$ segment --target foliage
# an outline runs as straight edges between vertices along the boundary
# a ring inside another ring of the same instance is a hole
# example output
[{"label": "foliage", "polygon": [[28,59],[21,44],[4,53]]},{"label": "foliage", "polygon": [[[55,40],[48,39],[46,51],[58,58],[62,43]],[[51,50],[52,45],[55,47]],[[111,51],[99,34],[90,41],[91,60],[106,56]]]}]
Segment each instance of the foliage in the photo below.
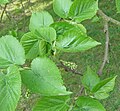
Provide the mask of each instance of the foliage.
[{"label": "foliage", "polygon": [[25,70],[21,73],[22,75],[22,79],[24,84],[32,91],[36,93],[39,93],[45,96],[50,96],[63,95],[67,95],[71,93],[69,92],[67,92],[65,87],[63,85],[63,81],[62,81],[60,73],[56,66],[52,61],[45,57],[46,58],[37,58],[33,60],[31,64],[31,69],[33,70]]},{"label": "foliage", "polygon": [[24,50],[20,43],[19,43],[17,39],[9,35],[7,35],[0,38],[0,68],[6,68],[12,64],[23,65],[25,63],[25,59]]},{"label": "foliage", "polygon": [[[98,9],[98,0],[74,0],[73,2],[70,0],[53,0],[53,6],[54,12],[63,20],[54,22],[52,16],[46,11],[37,12],[33,13],[30,19],[29,29],[30,31],[26,33],[22,36],[21,40],[19,41],[14,37],[10,35],[7,35],[0,38],[0,66],[1,70],[0,75],[0,109],[3,111],[14,111],[20,98],[21,90],[21,85],[22,83],[33,93],[41,95],[42,99],[38,100],[37,104],[34,106],[33,111],[65,111],[69,110],[78,111],[105,111],[105,109],[102,105],[98,100],[108,98],[109,94],[113,89],[115,84],[115,80],[117,76],[108,78],[100,81],[100,79],[97,74],[88,67],[87,72],[83,75],[82,79],[82,83],[85,88],[85,94],[88,96],[78,96],[75,102],[75,106],[72,102],[70,96],[73,92],[65,90],[68,89],[65,87],[59,70],[51,58],[60,52],[78,52],[85,51],[94,47],[101,44],[95,40],[88,36],[86,29],[81,22],[85,20],[90,19],[95,16]],[[120,2],[116,1],[116,5],[119,13],[120,10],[119,7],[119,3]],[[6,3],[9,1],[3,0],[0,3],[1,4]],[[28,62],[29,60],[29,64],[25,63],[25,61]],[[27,65],[27,69],[23,66]],[[31,67],[28,66],[31,65]]]},{"label": "foliage", "polygon": [[81,80],[83,85],[84,85],[85,88],[91,91],[92,90],[95,85],[96,87],[96,83],[97,85],[100,81],[100,79],[97,74],[93,72],[90,68],[91,67],[88,67],[86,72],[83,76],[82,80]]},{"label": "foliage", "polygon": [[0,0],[0,4],[5,4],[9,2],[9,0]]},{"label": "foliage", "polygon": [[53,19],[51,15],[47,12],[45,11],[41,11],[43,12],[38,13],[40,12],[33,13],[30,20],[30,24],[29,27],[30,31],[36,31],[34,30],[38,29],[42,27],[46,27],[53,23]]},{"label": "foliage", "polygon": [[56,14],[57,14],[62,18],[67,18],[68,16],[69,11],[71,4],[72,6],[72,1],[70,0],[65,0],[67,1],[61,0],[54,0],[53,4],[53,8]]},{"label": "foliage", "polygon": [[82,96],[78,98],[76,102],[76,106],[74,111],[107,111],[105,109],[99,101],[86,96],[87,97]]},{"label": "foliage", "polygon": [[108,97],[110,95],[108,93],[113,90],[115,82],[116,76],[114,77],[108,78],[102,81],[95,86],[92,91],[94,94],[95,98],[100,99],[104,99]]},{"label": "foliage", "polygon": [[44,97],[39,100],[38,101],[37,103],[33,109],[33,111],[67,111],[67,110],[69,107],[68,101],[70,100],[69,96],[55,96],[53,97]]},{"label": "foliage", "polygon": [[69,17],[76,21],[76,22],[80,22],[84,20],[92,18],[96,13],[98,9],[98,0],[75,0],[72,5],[69,12]]},{"label": "foliage", "polygon": [[88,95],[92,96],[97,99],[104,99],[108,97],[110,95],[108,93],[113,90],[115,84],[115,80],[117,76],[108,78],[104,80],[100,81],[100,79],[96,73],[94,73],[88,66],[87,71],[83,76],[82,81],[82,82],[84,86],[86,89],[87,91],[88,89]]},{"label": "foliage", "polygon": [[21,80],[20,73],[18,67],[17,67],[13,65],[7,68],[7,72],[5,73],[1,72],[0,75],[0,90],[1,88],[0,93],[0,109],[3,111],[11,111],[15,110],[15,109],[17,105],[17,103],[20,97],[21,93]]},{"label": "foliage", "polygon": [[120,0],[116,0],[116,4],[117,12],[120,13]]}]

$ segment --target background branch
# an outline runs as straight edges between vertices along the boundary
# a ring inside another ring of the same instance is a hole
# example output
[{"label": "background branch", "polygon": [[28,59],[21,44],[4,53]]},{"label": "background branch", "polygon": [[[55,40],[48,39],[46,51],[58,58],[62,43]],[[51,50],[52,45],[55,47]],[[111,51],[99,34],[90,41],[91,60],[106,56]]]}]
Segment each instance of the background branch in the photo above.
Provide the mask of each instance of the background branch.
[{"label": "background branch", "polygon": [[99,75],[101,75],[103,71],[104,65],[105,67],[106,62],[109,62],[108,58],[109,46],[109,32],[108,25],[108,21],[105,21],[104,30],[105,35],[106,33],[106,37],[105,50],[104,55],[103,62],[98,72]]},{"label": "background branch", "polygon": [[102,10],[98,10],[97,14],[103,19],[105,23],[104,26],[104,32],[106,36],[105,50],[104,55],[103,61],[101,66],[98,72],[99,75],[101,75],[103,71],[104,65],[105,67],[106,62],[109,62],[108,58],[109,44],[109,28],[108,23],[110,22],[116,25],[120,26],[120,22],[106,15]]},{"label": "background branch", "polygon": [[4,14],[7,7],[7,4],[9,3],[6,3],[3,10],[1,15],[0,20],[2,23],[2,19]]},{"label": "background branch", "polygon": [[120,22],[106,15],[102,10],[98,10],[97,14],[102,17],[102,19],[108,22],[110,22],[119,26],[120,26]]}]

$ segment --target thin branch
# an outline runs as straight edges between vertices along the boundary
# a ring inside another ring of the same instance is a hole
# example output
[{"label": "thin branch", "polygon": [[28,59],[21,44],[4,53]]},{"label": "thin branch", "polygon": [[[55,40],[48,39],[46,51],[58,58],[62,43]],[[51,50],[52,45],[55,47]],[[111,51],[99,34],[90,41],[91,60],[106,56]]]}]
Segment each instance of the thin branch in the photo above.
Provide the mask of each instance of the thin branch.
[{"label": "thin branch", "polygon": [[84,89],[83,85],[80,90],[76,95],[76,97],[77,97],[81,96],[84,90]]},{"label": "thin branch", "polygon": [[5,10],[6,15],[13,25],[17,27],[18,25],[17,26],[17,21],[15,19],[11,14],[9,11]]},{"label": "thin branch", "polygon": [[104,30],[106,37],[105,50],[103,61],[103,62],[98,72],[99,75],[101,75],[103,71],[104,67],[107,61],[108,62],[109,62],[108,58],[109,44],[109,34],[108,23],[110,22],[116,25],[120,26],[120,22],[106,15],[102,10],[98,10],[97,14],[101,17],[103,17],[101,18],[105,21]]},{"label": "thin branch", "polygon": [[106,15],[102,10],[98,10],[97,14],[103,18],[103,20],[108,21],[106,22],[110,22],[119,26],[120,26],[120,22]]},{"label": "thin branch", "polygon": [[6,3],[3,10],[1,15],[0,20],[2,23],[2,19],[4,14],[7,7],[7,4],[9,3]]},{"label": "thin branch", "polygon": [[66,66],[61,62],[60,61],[60,65],[57,67],[61,67],[64,68],[65,71],[74,73],[75,74],[83,76],[81,73],[82,72],[79,72],[70,68]]},{"label": "thin branch", "polygon": [[24,15],[23,22],[23,28],[25,32],[25,26],[26,24],[25,19],[26,13],[25,12],[25,8],[23,2],[23,0],[20,0],[21,6],[22,6],[22,10]]},{"label": "thin branch", "polygon": [[109,46],[109,32],[108,25],[108,21],[105,21],[104,29],[105,35],[106,33],[106,37],[105,50],[104,55],[103,62],[98,72],[99,75],[101,75],[103,71],[104,65],[105,67],[106,62],[109,62],[108,58]]},{"label": "thin branch", "polygon": [[81,96],[84,91],[84,87],[82,86],[80,90],[75,96],[72,101],[72,105],[71,103],[70,107],[68,111],[72,111],[75,104],[76,98],[77,100],[79,96]]},{"label": "thin branch", "polygon": [[7,17],[9,20],[10,22],[11,20],[11,18],[8,13],[6,9],[5,12],[5,13]]}]

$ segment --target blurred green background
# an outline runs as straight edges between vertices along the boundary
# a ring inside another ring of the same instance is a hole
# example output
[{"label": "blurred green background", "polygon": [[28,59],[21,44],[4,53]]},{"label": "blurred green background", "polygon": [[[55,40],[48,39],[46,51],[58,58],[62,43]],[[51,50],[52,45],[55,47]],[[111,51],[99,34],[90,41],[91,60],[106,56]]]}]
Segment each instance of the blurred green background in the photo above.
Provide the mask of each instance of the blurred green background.
[{"label": "blurred green background", "polygon": [[[30,16],[32,12],[37,11],[45,10],[49,11],[51,15],[53,15],[54,20],[58,20],[60,18],[53,12],[52,5],[52,0],[17,0],[10,2],[7,6],[6,11],[5,11],[1,22],[0,23],[0,36],[2,36],[7,34],[11,34],[11,33],[18,37],[18,39],[20,39],[24,33],[29,31],[28,28]],[[102,62],[104,54],[105,40],[104,27],[104,23],[101,18],[99,21],[93,22],[92,20],[88,20],[82,23],[86,28],[89,36],[102,43],[102,45],[81,53],[59,53],[61,54],[55,56],[58,60],[62,60],[71,62],[75,62],[78,66],[77,70],[83,73],[84,73],[88,65],[96,72],[98,71]],[[109,64],[106,64],[102,75],[101,78],[102,79],[116,75],[118,75],[116,82],[116,84],[114,90],[107,99],[101,101],[104,105],[107,110],[108,111],[120,111],[120,73],[119,75],[120,69],[120,41],[120,27],[110,23],[109,24],[110,39],[109,60]],[[63,78],[66,86],[72,91],[75,93],[79,91],[80,89],[81,83],[80,76],[69,72],[66,72],[62,69],[61,68]],[[115,6],[115,0],[99,0],[99,8],[109,16],[110,16],[120,21],[120,14],[115,13],[117,12]],[[4,5],[3,4],[0,8],[0,17],[4,9]],[[17,111],[30,111],[30,109],[22,110],[18,107]],[[24,101],[21,105],[26,104]],[[29,107],[30,105],[26,106]]]}]

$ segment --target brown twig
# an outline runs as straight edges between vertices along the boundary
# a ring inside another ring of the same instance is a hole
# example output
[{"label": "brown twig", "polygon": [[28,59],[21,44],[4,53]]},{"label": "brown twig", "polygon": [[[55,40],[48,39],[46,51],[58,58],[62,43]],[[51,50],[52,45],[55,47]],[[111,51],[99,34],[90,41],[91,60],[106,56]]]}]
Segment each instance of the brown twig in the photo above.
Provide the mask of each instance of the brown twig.
[{"label": "brown twig", "polygon": [[110,22],[119,26],[120,26],[120,22],[106,15],[102,10],[98,10],[97,14],[101,17],[102,17],[102,19],[108,22]]},{"label": "brown twig", "polygon": [[70,68],[66,66],[61,62],[60,61],[60,65],[57,67],[61,67],[64,68],[65,71],[74,73],[75,74],[83,76],[84,75],[80,73],[82,72],[79,72]]},{"label": "brown twig", "polygon": [[106,62],[109,62],[108,58],[109,48],[109,27],[108,23],[110,22],[116,25],[120,26],[120,22],[106,15],[102,10],[98,10],[97,14],[105,21],[104,30],[104,34],[105,32],[106,38],[105,49],[103,61],[101,66],[98,72],[99,75],[101,75],[105,66]]},{"label": "brown twig", "polygon": [[75,104],[76,98],[77,100],[79,96],[81,96],[84,90],[84,89],[83,85],[80,90],[75,96],[72,101],[72,105],[71,103],[70,107],[68,111],[72,111]]},{"label": "brown twig", "polygon": [[84,87],[82,85],[80,91],[76,94],[76,98],[77,97],[81,96],[84,90]]},{"label": "brown twig", "polygon": [[4,14],[7,7],[8,3],[6,3],[3,10],[1,15],[0,20],[2,23],[2,19]]},{"label": "brown twig", "polygon": [[108,58],[109,44],[109,32],[108,25],[108,21],[105,21],[104,30],[104,32],[106,36],[105,50],[104,55],[103,62],[98,72],[99,75],[101,75],[104,67],[107,61],[108,62],[109,62]]}]

